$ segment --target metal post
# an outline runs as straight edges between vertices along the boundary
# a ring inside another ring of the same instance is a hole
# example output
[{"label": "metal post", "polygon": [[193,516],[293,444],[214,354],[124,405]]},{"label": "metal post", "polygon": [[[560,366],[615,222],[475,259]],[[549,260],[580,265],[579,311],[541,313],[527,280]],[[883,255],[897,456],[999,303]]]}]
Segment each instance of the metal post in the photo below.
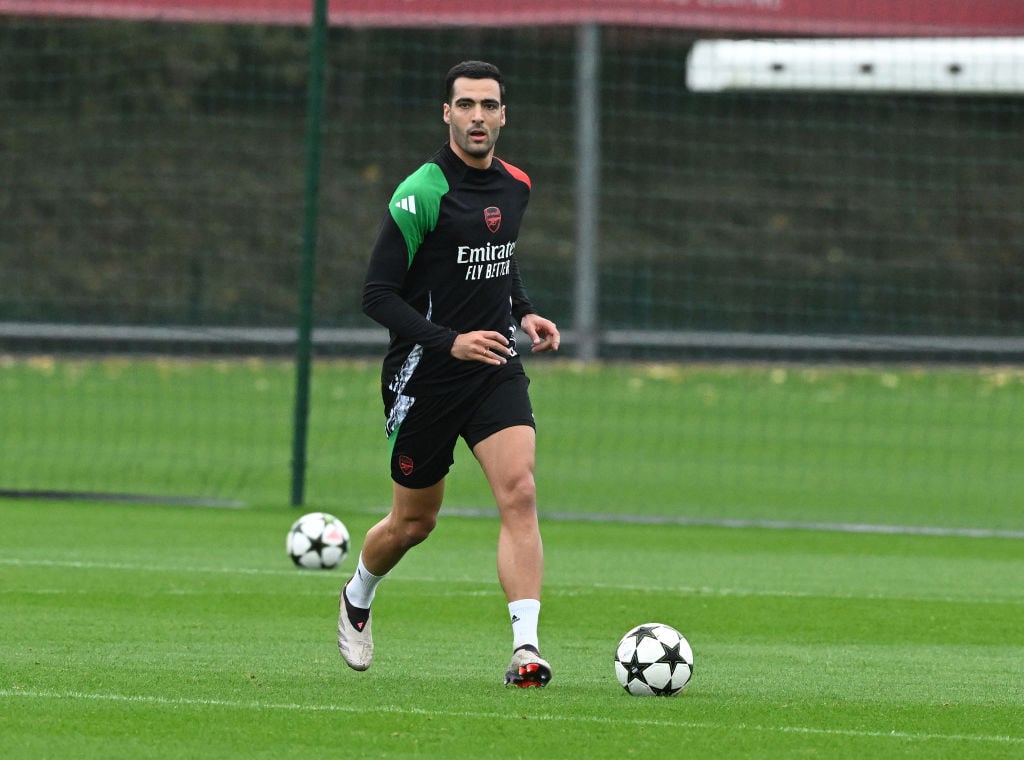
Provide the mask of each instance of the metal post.
[{"label": "metal post", "polygon": [[576,235],[575,330],[577,341],[577,357],[584,361],[594,361],[599,355],[598,320],[597,316],[599,287],[598,277],[600,132],[599,128],[600,110],[599,94],[600,26],[592,23],[580,26],[577,31],[577,57],[576,80],[577,104],[576,201]]},{"label": "metal post", "polygon": [[298,336],[296,354],[296,374],[291,477],[291,506],[296,507],[303,506],[304,499],[309,407],[314,285],[318,211],[320,152],[322,122],[328,0],[314,0],[311,30],[306,147],[306,170],[305,207],[300,272]]}]

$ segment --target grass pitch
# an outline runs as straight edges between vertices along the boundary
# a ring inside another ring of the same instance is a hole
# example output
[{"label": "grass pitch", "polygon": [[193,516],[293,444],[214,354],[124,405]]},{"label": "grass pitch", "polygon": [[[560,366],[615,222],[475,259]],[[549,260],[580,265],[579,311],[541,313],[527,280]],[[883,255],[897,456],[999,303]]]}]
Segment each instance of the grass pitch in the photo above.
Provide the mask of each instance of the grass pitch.
[{"label": "grass pitch", "polygon": [[[339,571],[299,571],[284,554],[284,535],[296,513],[280,508],[210,509],[110,503],[0,501],[0,629],[4,665],[0,681],[0,756],[15,758],[304,758],[334,754],[364,758],[794,757],[1017,758],[1023,753],[1020,619],[1024,610],[1024,544],[1016,539],[869,534],[544,520],[548,570],[540,635],[556,676],[547,690],[507,690],[501,685],[511,634],[493,566],[496,525],[492,519],[444,516],[431,539],[413,551],[381,587],[375,607],[376,661],[367,673],[350,672],[337,654],[334,639],[337,592],[354,558]],[[687,634],[696,654],[695,676],[682,696],[666,699],[629,697],[617,684],[611,663],[616,641],[631,625],[654,620],[671,623]],[[365,509],[341,514],[357,539],[378,515]]]},{"label": "grass pitch", "polygon": [[[616,364],[590,367],[530,357],[528,362],[538,426],[538,482],[542,507],[550,511],[721,520],[785,520],[1013,530],[1024,531],[1020,494],[1024,491],[1024,370],[1008,368],[891,368]],[[0,489],[44,489],[208,497],[283,508],[290,493],[294,369],[288,361],[241,360],[0,358],[0,397],[17,401],[0,405]],[[314,369],[306,478],[308,503],[330,509],[359,510],[391,500],[377,362],[319,362]],[[477,508],[491,503],[490,489],[461,444],[445,501],[450,506]]]},{"label": "grass pitch", "polygon": [[[238,509],[162,505],[149,500],[0,500],[0,758],[157,758],[547,758],[709,757],[738,758],[1018,758],[1024,755],[1021,621],[1024,617],[1024,372],[1010,369],[612,365],[598,368],[530,361],[539,430],[538,477],[547,562],[541,629],[543,650],[556,674],[547,690],[507,690],[501,685],[512,637],[493,565],[497,528],[486,484],[461,446],[438,530],[385,580],[374,607],[377,659],[368,673],[350,672],[335,650],[336,597],[364,534],[389,498],[376,362],[318,363],[314,375],[306,510],[332,511],[348,524],[356,543],[341,572],[298,571],[284,554],[284,535],[298,513],[287,506],[294,373],[286,361],[0,358],[0,443],[0,488],[182,495]],[[676,699],[632,698],[618,686],[611,663],[617,641],[632,625],[667,622],[686,634],[697,656],[693,681]]]}]

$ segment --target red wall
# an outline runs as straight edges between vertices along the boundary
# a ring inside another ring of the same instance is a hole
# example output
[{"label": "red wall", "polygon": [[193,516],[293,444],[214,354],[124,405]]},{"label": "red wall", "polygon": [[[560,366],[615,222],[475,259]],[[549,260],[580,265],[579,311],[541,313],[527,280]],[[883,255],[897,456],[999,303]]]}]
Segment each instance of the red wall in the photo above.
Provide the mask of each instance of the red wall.
[{"label": "red wall", "polygon": [[[330,0],[329,15],[333,26],[414,27],[445,25],[496,26],[569,25],[591,22],[613,25],[686,28],[770,34],[913,36],[932,35],[1024,35],[1024,2],[1020,0],[514,0],[499,3],[459,0]],[[225,21],[288,24],[308,24],[313,0],[0,0],[0,14],[159,19],[182,21]]]}]

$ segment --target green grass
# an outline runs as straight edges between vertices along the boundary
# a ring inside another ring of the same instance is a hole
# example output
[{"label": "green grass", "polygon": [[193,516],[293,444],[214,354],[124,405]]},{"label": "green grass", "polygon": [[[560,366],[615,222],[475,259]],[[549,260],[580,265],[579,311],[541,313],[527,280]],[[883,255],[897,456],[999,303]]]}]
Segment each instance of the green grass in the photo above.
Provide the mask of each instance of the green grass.
[{"label": "green grass", "polygon": [[[539,427],[538,474],[542,508],[555,512],[625,513],[674,518],[826,521],[1024,530],[1019,494],[1024,493],[1024,373],[1021,369],[637,365],[582,366],[532,357],[528,361]],[[106,359],[57,360],[41,357],[30,359],[0,358],[0,396],[18,402],[0,404],[0,488],[145,493],[236,499],[251,505],[282,506],[288,502],[295,372],[288,361],[232,360]],[[311,505],[348,510],[380,506],[390,500],[377,362],[337,361],[314,366],[306,494]],[[488,488],[467,451],[461,446],[448,492],[449,505],[474,508],[491,503]]]},{"label": "green grass", "polygon": [[[255,360],[0,358],[0,488],[194,496],[238,502],[244,509],[219,509],[110,501],[0,500],[0,758],[302,758],[330,754],[388,758],[795,757],[1016,758],[1024,754],[1021,620],[1024,609],[1024,467],[1024,372],[1016,369],[627,365],[592,367],[530,359],[539,429],[538,476],[547,561],[541,643],[556,672],[548,690],[507,691],[500,684],[512,637],[493,565],[496,527],[487,486],[467,451],[459,449],[440,526],[385,582],[374,608],[378,658],[368,674],[348,671],[335,650],[336,597],[345,573],[297,572],[284,556],[284,532],[298,513],[287,508],[294,375],[290,363]],[[390,500],[376,362],[318,362],[314,371],[306,508],[338,513],[358,541]],[[656,619],[686,633],[698,658],[691,687],[676,699],[633,699],[618,687],[610,661],[616,641],[629,627]],[[851,524],[851,532],[724,527],[728,521]],[[875,524],[940,529],[944,534],[856,532]],[[989,538],[970,537],[968,527],[991,531]]]},{"label": "green grass", "polygon": [[[284,533],[296,513],[279,507],[225,510],[101,503],[0,501],[0,642],[0,756],[14,758],[303,758],[333,755],[366,758],[538,758],[718,757],[739,758],[1017,758],[1024,752],[1021,621],[1024,610],[1024,557],[1021,540],[673,526],[551,520],[543,522],[548,569],[540,635],[556,676],[547,690],[505,690],[500,683],[510,644],[507,613],[493,573],[496,524],[490,519],[444,516],[431,539],[411,553],[381,588],[374,608],[378,658],[368,673],[345,668],[335,649],[336,595],[345,573],[297,571],[283,554]],[[696,652],[695,676],[685,693],[674,699],[631,698],[617,684],[610,661],[617,638],[634,624],[653,620],[671,623],[686,633]],[[377,515],[365,509],[340,512],[358,540]]]}]

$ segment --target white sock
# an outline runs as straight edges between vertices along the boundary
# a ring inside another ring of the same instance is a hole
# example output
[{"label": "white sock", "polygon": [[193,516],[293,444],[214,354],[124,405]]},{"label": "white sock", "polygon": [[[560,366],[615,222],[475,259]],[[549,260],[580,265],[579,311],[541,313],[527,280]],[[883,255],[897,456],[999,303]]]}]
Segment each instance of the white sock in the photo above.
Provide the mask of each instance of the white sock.
[{"label": "white sock", "polygon": [[355,573],[346,586],[345,593],[350,604],[354,607],[364,609],[370,609],[377,586],[387,575],[374,575],[367,570],[360,555]]},{"label": "white sock", "polygon": [[538,637],[538,623],[541,604],[539,600],[533,599],[521,599],[508,604],[513,634],[513,650],[525,645],[530,645],[539,650]]}]

